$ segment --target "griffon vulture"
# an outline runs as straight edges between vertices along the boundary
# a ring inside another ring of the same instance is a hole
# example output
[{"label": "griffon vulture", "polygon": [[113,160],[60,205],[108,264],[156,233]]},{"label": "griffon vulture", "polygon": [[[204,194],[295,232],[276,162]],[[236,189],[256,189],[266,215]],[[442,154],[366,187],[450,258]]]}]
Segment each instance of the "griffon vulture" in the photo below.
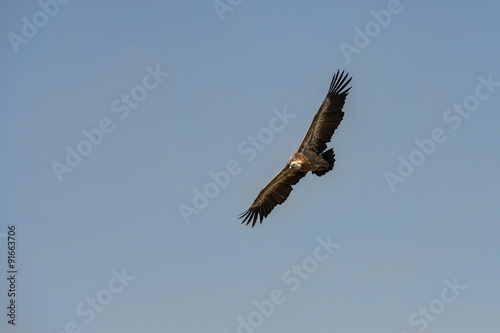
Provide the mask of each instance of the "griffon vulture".
[{"label": "griffon vulture", "polygon": [[344,74],[337,71],[333,78],[326,97],[314,118],[298,149],[290,158],[285,166],[260,192],[250,208],[239,216],[247,225],[251,222],[253,227],[259,218],[261,223],[268,216],[275,206],[282,204],[287,198],[292,190],[292,185],[294,185],[310,171],[317,176],[322,176],[333,169],[335,160],[333,149],[326,150],[329,141],[343,118],[344,114],[342,110],[347,95],[350,89],[345,87],[350,83],[352,78],[348,78],[348,73]]}]

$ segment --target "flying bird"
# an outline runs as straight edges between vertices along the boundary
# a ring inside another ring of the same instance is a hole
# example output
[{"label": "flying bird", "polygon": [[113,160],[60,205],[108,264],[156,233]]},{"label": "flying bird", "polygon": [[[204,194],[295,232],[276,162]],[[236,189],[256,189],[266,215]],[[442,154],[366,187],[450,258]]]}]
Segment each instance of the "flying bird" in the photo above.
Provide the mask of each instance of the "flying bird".
[{"label": "flying bird", "polygon": [[348,78],[348,73],[337,71],[333,78],[326,97],[315,116],[298,149],[290,158],[285,166],[260,192],[250,208],[238,217],[243,219],[242,224],[246,222],[247,226],[250,222],[254,228],[258,218],[262,222],[276,206],[281,204],[288,198],[293,186],[310,171],[317,176],[322,176],[333,169],[335,160],[333,149],[326,150],[328,143],[343,118],[344,113],[342,109],[349,91],[352,87],[346,88],[352,78]]}]

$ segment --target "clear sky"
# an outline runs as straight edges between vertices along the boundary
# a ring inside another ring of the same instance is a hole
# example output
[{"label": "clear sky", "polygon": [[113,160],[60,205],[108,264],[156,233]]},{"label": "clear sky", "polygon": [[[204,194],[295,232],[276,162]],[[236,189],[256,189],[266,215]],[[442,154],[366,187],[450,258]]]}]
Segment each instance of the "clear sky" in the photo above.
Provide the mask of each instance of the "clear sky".
[{"label": "clear sky", "polygon": [[[332,1],[105,1],[5,1],[0,11],[0,111],[1,186],[0,219],[0,332],[206,332],[221,333],[308,332],[439,333],[499,332],[499,200],[500,189],[500,58],[498,2],[396,0],[344,2]],[[311,175],[300,180],[285,203],[275,209],[262,225],[252,228],[240,224],[237,215],[249,208],[261,188],[280,170],[298,146],[338,69],[348,71],[353,78],[344,109],[345,117],[329,145],[337,153],[334,170],[321,178]],[[8,268],[8,232],[15,238],[14,269]],[[14,326],[8,323],[12,299]]]}]

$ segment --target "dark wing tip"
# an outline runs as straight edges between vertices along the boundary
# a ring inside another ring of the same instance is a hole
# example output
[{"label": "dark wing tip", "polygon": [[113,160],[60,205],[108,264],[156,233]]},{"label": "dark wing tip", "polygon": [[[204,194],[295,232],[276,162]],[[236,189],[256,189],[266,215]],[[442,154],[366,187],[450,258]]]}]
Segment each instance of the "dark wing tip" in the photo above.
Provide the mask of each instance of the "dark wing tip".
[{"label": "dark wing tip", "polygon": [[252,227],[254,227],[256,223],[259,216],[260,214],[260,221],[261,225],[264,217],[264,215],[259,210],[257,206],[256,208],[250,208],[246,211],[239,215],[238,218],[243,218],[243,221],[240,223],[248,225],[252,222]]},{"label": "dark wing tip", "polygon": [[328,95],[333,94],[338,95],[343,94],[347,95],[351,87],[345,89],[347,85],[351,82],[352,78],[353,77],[349,77],[349,73],[344,71],[344,69],[341,74],[339,69],[332,79],[332,81],[330,87],[328,91]]}]

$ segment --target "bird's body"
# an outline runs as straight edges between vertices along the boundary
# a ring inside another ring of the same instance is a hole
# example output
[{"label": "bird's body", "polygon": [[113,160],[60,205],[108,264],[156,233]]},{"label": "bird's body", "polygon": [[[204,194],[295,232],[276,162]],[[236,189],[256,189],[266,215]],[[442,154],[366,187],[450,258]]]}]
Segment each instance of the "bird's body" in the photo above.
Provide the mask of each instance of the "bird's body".
[{"label": "bird's body", "polygon": [[240,216],[247,225],[251,222],[253,227],[256,223],[259,216],[261,222],[273,210],[275,206],[284,202],[287,198],[295,184],[310,171],[317,176],[321,176],[332,170],[335,162],[333,149],[325,150],[327,148],[326,143],[330,141],[333,134],[343,118],[343,113],[342,109],[347,95],[350,88],[345,89],[351,80],[347,74],[337,72],[334,76],[327,95],[320,108],[314,117],[312,122],[297,151],[291,156],[286,165],[261,191],[250,208]]},{"label": "bird's body", "polygon": [[329,164],[326,160],[321,154],[317,154],[313,151],[309,150],[305,150],[301,152],[298,151],[293,154],[288,161],[287,166],[289,166],[296,171],[308,172],[311,171],[323,171],[329,168]]}]

